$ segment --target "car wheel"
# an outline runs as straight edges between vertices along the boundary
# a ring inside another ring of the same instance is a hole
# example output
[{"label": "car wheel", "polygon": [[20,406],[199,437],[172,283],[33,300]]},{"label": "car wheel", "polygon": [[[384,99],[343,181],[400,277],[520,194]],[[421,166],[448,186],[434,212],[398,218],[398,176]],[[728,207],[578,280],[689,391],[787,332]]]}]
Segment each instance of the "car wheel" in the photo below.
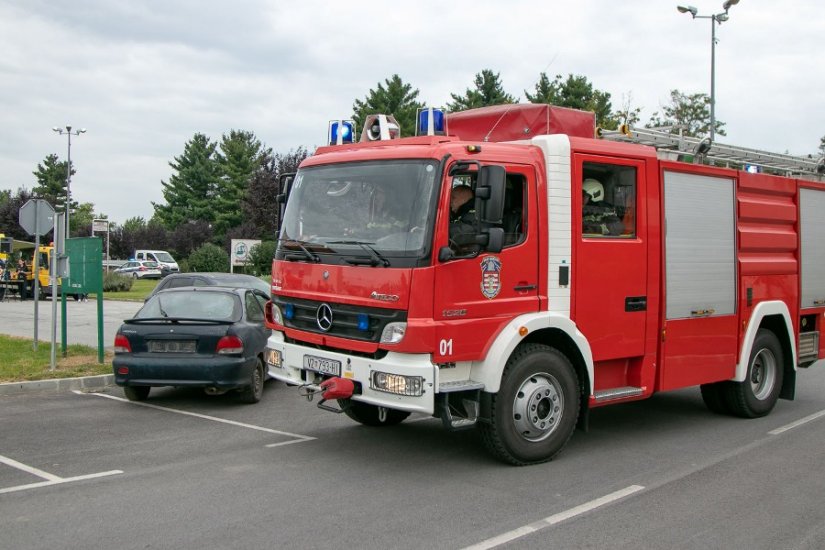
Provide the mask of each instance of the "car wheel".
[{"label": "car wheel", "polygon": [[337,401],[348,417],[366,426],[391,426],[399,424],[409,416],[410,412],[395,410],[364,403],[354,401],[347,399],[342,399]]},{"label": "car wheel", "polygon": [[504,371],[500,391],[491,398],[491,418],[489,423],[479,424],[479,429],[486,446],[493,455],[506,462],[516,465],[527,465],[549,461],[561,451],[571,437],[577,423],[581,396],[578,377],[571,363],[561,352],[548,346],[537,344],[527,344],[517,349],[508,361]]},{"label": "car wheel", "polygon": [[727,386],[726,397],[726,403],[732,414],[747,418],[754,418],[767,415],[774,407],[778,399],[783,383],[784,365],[782,349],[778,339],[774,333],[765,329],[759,329],[753,344],[745,380],[741,382],[732,382]]},{"label": "car wheel", "polygon": [[258,403],[261,399],[263,392],[263,387],[265,379],[265,373],[263,363],[259,357],[258,357],[251,376],[250,384],[241,391],[239,399],[242,403],[251,404]]},{"label": "car wheel", "polygon": [[133,401],[142,401],[146,400],[150,392],[150,386],[125,386],[123,389],[126,396],[128,400]]},{"label": "car wheel", "polygon": [[138,274],[135,272],[132,273],[132,278],[134,279],[138,279]]}]

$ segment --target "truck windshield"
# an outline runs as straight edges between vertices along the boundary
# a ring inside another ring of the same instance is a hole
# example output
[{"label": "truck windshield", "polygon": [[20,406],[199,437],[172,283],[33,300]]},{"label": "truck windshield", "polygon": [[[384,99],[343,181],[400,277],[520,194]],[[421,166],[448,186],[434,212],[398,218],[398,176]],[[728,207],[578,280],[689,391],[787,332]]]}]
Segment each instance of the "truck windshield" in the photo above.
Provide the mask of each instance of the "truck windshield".
[{"label": "truck windshield", "polygon": [[300,170],[295,178],[285,212],[280,236],[282,249],[297,250],[307,253],[322,252],[370,256],[377,264],[384,262],[384,258],[419,256],[424,253],[430,233],[430,207],[436,187],[437,162],[422,160],[407,160],[348,164],[313,167]]}]

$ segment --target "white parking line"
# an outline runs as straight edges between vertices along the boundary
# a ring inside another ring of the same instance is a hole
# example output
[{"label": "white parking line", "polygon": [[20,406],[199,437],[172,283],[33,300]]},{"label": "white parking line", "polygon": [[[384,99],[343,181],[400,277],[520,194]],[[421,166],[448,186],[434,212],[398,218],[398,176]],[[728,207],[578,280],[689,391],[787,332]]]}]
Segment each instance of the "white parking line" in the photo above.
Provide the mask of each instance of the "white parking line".
[{"label": "white parking line", "polygon": [[45,481],[16,486],[0,489],[0,494],[10,493],[35,488],[49,486],[83,480],[109,476],[124,473],[120,470],[115,470],[66,478],[62,478],[53,474],[44,471],[24,464],[10,458],[0,455],[0,463],[7,465],[25,472],[45,479]]},{"label": "white parking line", "polygon": [[196,413],[141,402],[131,401],[127,399],[101,393],[85,393],[74,389],[74,393],[81,395],[91,395],[110,399],[135,405],[198,418],[254,430],[273,434],[286,436],[295,438],[295,441],[266,445],[267,447],[315,440],[315,437],[307,436],[263,427]]},{"label": "white parking line", "polygon": [[817,419],[825,415],[825,410],[823,410],[805,417],[787,425],[778,428],[768,432],[768,434],[772,435],[776,435],[780,434],[809,422]]},{"label": "white parking line", "polygon": [[498,536],[486,540],[465,548],[464,550],[487,550],[515,540],[527,535],[608,504],[628,496],[644,489],[644,486],[633,485],[628,487],[559,513],[525,526],[523,526]]}]

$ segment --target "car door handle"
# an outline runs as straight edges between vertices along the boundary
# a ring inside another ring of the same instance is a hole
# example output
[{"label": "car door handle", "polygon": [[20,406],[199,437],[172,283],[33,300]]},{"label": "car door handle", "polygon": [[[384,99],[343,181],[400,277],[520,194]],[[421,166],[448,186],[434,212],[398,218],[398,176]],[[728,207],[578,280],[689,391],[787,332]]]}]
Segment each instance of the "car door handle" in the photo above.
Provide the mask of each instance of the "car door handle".
[{"label": "car door handle", "polygon": [[625,302],[625,312],[631,312],[646,311],[646,296],[637,296],[635,297],[626,297]]}]

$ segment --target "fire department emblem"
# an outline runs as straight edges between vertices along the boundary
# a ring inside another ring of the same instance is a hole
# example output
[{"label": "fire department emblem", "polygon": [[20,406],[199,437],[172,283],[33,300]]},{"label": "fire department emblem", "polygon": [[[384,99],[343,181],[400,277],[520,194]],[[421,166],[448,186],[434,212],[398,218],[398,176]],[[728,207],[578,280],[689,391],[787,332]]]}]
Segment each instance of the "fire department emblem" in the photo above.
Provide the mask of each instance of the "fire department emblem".
[{"label": "fire department emblem", "polygon": [[499,258],[494,256],[486,256],[482,258],[480,265],[482,273],[481,284],[481,289],[482,293],[486,298],[491,299],[495,298],[499,294],[501,287],[501,262]]}]

